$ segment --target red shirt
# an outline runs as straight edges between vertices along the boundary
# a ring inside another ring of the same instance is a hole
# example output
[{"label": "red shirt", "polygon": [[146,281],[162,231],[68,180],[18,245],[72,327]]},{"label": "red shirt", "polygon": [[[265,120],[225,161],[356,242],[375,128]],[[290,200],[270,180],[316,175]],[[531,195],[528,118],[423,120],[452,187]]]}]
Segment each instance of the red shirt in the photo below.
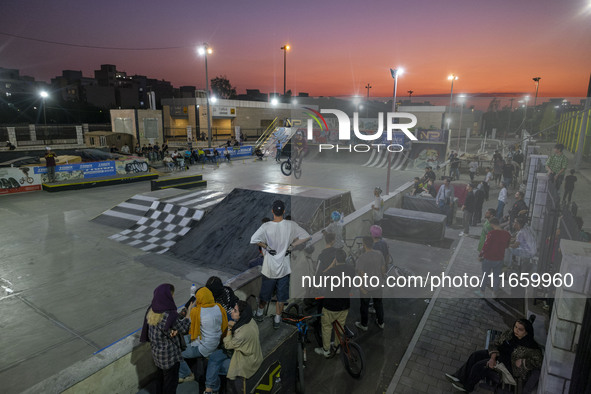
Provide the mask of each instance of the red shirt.
[{"label": "red shirt", "polygon": [[510,233],[504,230],[491,230],[487,235],[486,240],[483,246],[480,256],[487,260],[494,261],[500,261],[504,260],[505,251],[509,246],[511,235]]}]

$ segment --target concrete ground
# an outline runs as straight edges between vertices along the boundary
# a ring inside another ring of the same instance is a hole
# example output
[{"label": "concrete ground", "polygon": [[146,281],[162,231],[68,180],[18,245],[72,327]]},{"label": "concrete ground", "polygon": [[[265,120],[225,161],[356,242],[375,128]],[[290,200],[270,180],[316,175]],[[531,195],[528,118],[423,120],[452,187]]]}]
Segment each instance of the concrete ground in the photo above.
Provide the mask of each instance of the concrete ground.
[{"label": "concrete ground", "polygon": [[[78,361],[86,358],[139,328],[155,287],[165,281],[178,287],[177,298],[179,305],[188,296],[191,283],[203,283],[212,273],[228,280],[228,274],[207,270],[163,256],[155,256],[108,239],[117,229],[90,222],[92,218],[136,194],[150,191],[148,182],[58,193],[40,192],[2,196],[0,203],[0,252],[3,257],[0,261],[0,302],[2,313],[0,324],[3,334],[0,338],[0,380],[5,393],[18,393]],[[299,184],[311,186],[350,190],[356,207],[366,204],[373,200],[372,192],[375,185],[385,185],[386,170],[334,163],[305,163]],[[193,166],[189,172],[203,174],[209,189],[228,192],[234,188],[265,183],[290,183],[290,178],[284,177],[273,160],[261,162],[246,159],[216,166]],[[392,189],[408,180],[413,174],[392,172]]]}]

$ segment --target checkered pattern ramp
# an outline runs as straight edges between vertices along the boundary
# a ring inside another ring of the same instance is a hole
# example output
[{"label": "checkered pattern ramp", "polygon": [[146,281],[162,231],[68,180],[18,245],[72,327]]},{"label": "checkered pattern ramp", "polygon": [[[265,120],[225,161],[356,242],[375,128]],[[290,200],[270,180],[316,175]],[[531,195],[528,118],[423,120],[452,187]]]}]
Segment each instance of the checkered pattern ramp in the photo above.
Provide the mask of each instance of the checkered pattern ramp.
[{"label": "checkered pattern ramp", "polygon": [[134,226],[108,238],[136,247],[142,250],[160,254],[164,253],[182,237],[189,232],[194,222],[201,220],[203,216],[204,212],[200,210],[163,202],[154,201],[144,217],[139,220]]}]

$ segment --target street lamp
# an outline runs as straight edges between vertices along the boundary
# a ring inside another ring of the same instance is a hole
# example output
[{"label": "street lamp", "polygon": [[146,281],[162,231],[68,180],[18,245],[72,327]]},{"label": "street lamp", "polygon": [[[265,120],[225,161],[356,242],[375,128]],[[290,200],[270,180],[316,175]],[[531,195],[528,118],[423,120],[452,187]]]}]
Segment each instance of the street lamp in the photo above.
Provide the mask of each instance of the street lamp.
[{"label": "street lamp", "polygon": [[40,91],[39,94],[42,99],[43,103],[44,124],[45,126],[45,133],[47,133],[47,129],[46,112],[46,100],[49,96],[49,94],[45,91]]},{"label": "street lamp", "polygon": [[365,87],[367,90],[367,101],[366,106],[367,104],[366,111],[366,119],[368,116],[369,106],[369,102],[370,90],[372,87],[369,82]]},{"label": "street lamp", "polygon": [[450,148],[451,136],[451,115],[453,99],[453,89],[454,81],[458,79],[458,78],[459,77],[454,74],[452,74],[448,76],[448,80],[451,80],[451,86],[450,101],[449,110],[447,116],[448,132],[448,136],[447,151],[446,156],[448,156]]},{"label": "street lamp", "polygon": [[206,98],[207,114],[208,136],[208,147],[211,148],[212,146],[212,135],[210,113],[210,108],[209,87],[208,70],[207,55],[213,53],[212,48],[206,43],[198,48],[198,54],[204,57],[205,63],[206,85]]},{"label": "street lamp", "polygon": [[[461,93],[458,97],[458,101],[461,105],[460,115],[458,131],[458,142],[457,146],[458,154],[460,149],[461,131],[462,118],[463,114],[463,109],[466,96],[462,94]],[[467,148],[467,134],[466,136],[466,146]],[[465,153],[467,153],[467,149],[466,147],[465,149]]]},{"label": "street lamp", "polygon": [[534,108],[536,107],[538,92],[539,86],[539,82],[541,79],[541,77],[535,77],[531,79],[536,83],[536,90],[534,102]]},{"label": "street lamp", "polygon": [[280,48],[284,51],[284,87],[283,94],[285,97],[286,91],[286,54],[290,49],[290,45],[288,44],[285,45]]},{"label": "street lamp", "polygon": [[[392,112],[396,112],[396,103],[397,83],[398,77],[404,73],[404,69],[400,68],[395,69],[390,69],[391,74],[393,79],[394,79],[393,96]],[[391,153],[388,148],[387,165],[387,177],[386,194],[389,195],[390,180],[391,166]]]}]

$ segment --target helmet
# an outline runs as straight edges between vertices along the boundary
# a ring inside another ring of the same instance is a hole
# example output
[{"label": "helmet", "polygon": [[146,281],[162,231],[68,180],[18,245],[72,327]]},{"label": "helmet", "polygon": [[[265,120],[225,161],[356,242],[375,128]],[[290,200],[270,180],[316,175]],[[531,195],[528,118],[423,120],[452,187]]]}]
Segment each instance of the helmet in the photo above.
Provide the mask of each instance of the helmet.
[{"label": "helmet", "polygon": [[374,193],[378,193],[376,194],[381,195],[382,191],[382,189],[378,186],[374,188]]},{"label": "helmet", "polygon": [[338,211],[334,211],[333,213],[332,211],[331,217],[332,221],[334,221],[335,222],[340,220],[341,219],[341,215]]},{"label": "helmet", "polygon": [[370,235],[375,238],[379,238],[382,237],[382,228],[378,225],[372,225],[370,228]]}]

